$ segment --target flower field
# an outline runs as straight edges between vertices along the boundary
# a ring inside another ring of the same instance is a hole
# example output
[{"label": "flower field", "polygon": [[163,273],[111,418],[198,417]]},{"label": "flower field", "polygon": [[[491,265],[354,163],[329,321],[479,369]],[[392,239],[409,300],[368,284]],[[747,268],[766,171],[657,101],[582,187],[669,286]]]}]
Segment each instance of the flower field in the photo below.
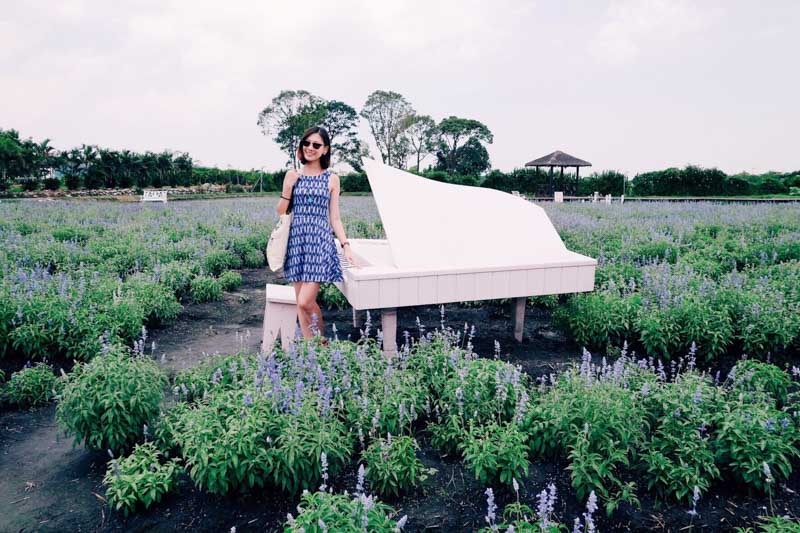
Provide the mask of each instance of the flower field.
[{"label": "flower field", "polygon": [[[560,333],[559,341],[575,358],[551,372],[529,374],[500,347],[477,353],[479,329],[449,325],[444,310],[435,330],[420,323],[406,329],[399,356],[388,361],[380,355],[379,334],[371,323],[351,341],[330,330],[331,343],[297,341],[290,349],[258,354],[233,347],[180,372],[167,372],[147,332],[168,331],[186,307],[212,305],[243,283],[240,271],[264,267],[263,248],[276,217],[272,198],[140,206],[98,202],[0,202],[0,377],[3,427],[51,408],[59,431],[71,437],[94,468],[104,515],[97,529],[206,527],[290,531],[422,531],[434,524],[447,531],[595,531],[677,529],[797,531],[800,505],[800,207],[792,205],[658,204],[545,206],[568,248],[599,259],[595,292],[530,299]],[[381,238],[383,232],[371,197],[346,197],[341,204],[348,237]],[[206,522],[167,521],[164,511],[189,500],[220,509]],[[15,511],[16,492],[0,501],[0,528],[48,527]],[[321,299],[331,313],[342,301],[336,289],[325,289]],[[463,303],[461,310],[492,308],[503,314],[503,302]],[[255,498],[268,498],[268,508],[244,511]]]}]

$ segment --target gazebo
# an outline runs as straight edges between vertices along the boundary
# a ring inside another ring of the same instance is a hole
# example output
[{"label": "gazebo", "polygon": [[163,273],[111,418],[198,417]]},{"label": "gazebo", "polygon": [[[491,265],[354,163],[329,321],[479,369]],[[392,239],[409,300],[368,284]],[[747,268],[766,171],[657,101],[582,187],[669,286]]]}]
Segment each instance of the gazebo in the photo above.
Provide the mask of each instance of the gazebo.
[{"label": "gazebo", "polygon": [[564,167],[576,167],[576,194],[580,167],[591,166],[591,163],[557,150],[547,155],[529,162],[524,165],[527,167],[534,167],[538,170],[541,167],[550,167],[550,193],[554,193],[553,176],[553,167],[560,167],[561,177],[563,181]]}]

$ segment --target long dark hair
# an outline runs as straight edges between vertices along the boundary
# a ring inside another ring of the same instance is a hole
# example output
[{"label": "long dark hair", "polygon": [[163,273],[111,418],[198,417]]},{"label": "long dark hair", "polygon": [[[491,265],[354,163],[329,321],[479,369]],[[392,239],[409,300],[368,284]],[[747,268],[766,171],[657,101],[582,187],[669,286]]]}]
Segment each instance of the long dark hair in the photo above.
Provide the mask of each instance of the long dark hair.
[{"label": "long dark hair", "polygon": [[307,138],[313,134],[319,134],[323,141],[324,146],[328,147],[328,151],[320,157],[320,162],[322,169],[326,169],[330,166],[331,154],[330,137],[327,131],[324,127],[315,126],[306,130],[299,142],[297,147],[298,157],[303,164],[306,164],[307,162],[303,155],[302,144]]}]

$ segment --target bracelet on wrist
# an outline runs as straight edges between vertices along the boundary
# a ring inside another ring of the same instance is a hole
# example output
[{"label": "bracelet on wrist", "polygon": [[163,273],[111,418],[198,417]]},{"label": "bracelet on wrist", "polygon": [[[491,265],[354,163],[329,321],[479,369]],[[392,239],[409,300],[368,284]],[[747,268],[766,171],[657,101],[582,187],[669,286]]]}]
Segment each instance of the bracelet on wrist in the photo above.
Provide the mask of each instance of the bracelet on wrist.
[{"label": "bracelet on wrist", "polygon": [[346,245],[350,245],[349,241],[343,241],[345,242],[341,243],[341,247],[343,250]]},{"label": "bracelet on wrist", "polygon": [[286,197],[285,197],[282,195],[279,197],[281,198],[288,201],[291,199]]}]

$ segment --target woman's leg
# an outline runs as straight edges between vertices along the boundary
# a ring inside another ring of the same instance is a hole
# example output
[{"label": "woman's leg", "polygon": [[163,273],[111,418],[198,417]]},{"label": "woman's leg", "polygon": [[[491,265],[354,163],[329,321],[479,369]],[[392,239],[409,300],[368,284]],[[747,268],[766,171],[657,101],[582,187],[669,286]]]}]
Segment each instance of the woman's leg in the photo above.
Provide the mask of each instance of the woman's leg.
[{"label": "woman's leg", "polygon": [[[320,307],[317,305],[316,300],[320,287],[320,283],[316,282],[303,282],[301,283],[294,283],[295,287],[298,311],[298,317],[302,333],[305,338],[310,338],[314,336],[314,332],[311,329],[312,322],[315,322],[315,327],[321,334],[324,330],[324,326]],[[312,318],[316,315],[316,319]]]}]

